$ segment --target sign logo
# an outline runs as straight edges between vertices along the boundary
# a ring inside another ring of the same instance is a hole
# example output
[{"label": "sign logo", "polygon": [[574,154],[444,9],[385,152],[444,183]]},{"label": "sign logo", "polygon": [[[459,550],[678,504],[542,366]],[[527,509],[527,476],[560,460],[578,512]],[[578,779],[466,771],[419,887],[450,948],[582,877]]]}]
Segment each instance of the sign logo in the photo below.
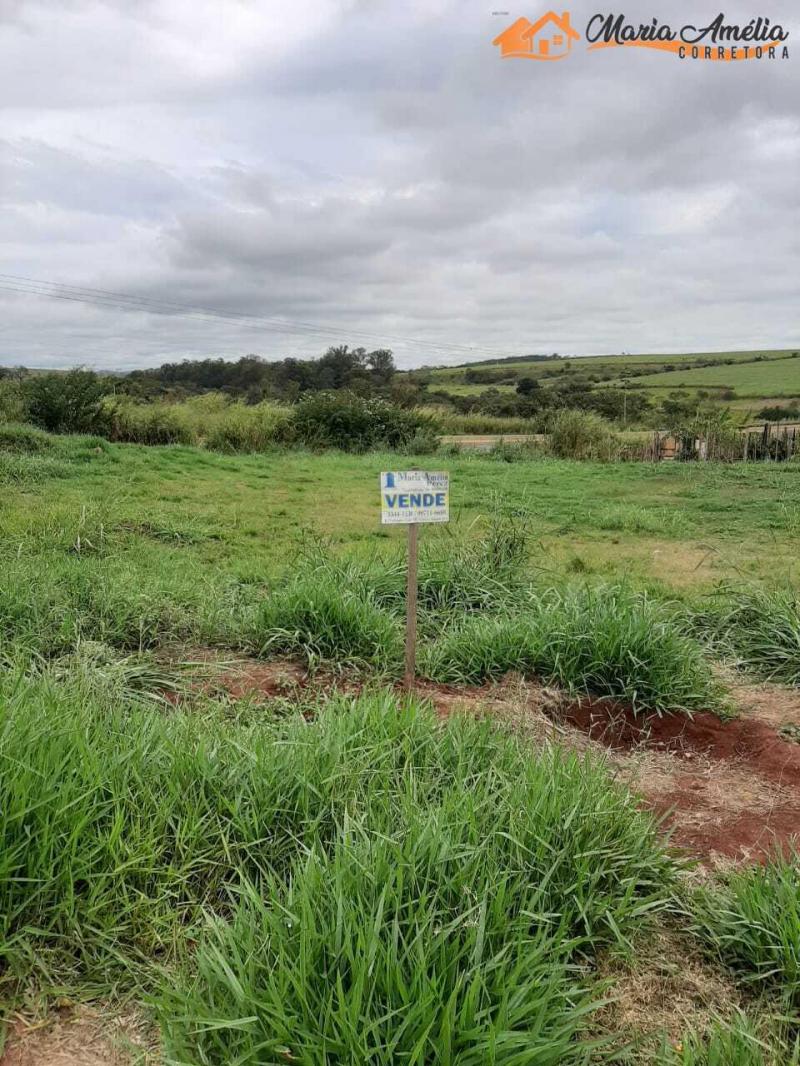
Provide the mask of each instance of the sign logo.
[{"label": "sign logo", "polygon": [[533,24],[527,18],[521,17],[494,39],[493,44],[498,47],[502,58],[524,58],[542,60],[555,60],[563,58],[569,54],[573,41],[579,39],[579,34],[571,27],[569,12],[564,12],[559,16],[550,10]]},{"label": "sign logo", "polygon": [[[688,24],[675,28],[655,17],[646,22],[633,22],[623,14],[609,14],[597,13],[589,18],[583,35],[587,43],[587,52],[620,47],[640,47],[671,53],[682,59],[688,58],[722,61],[787,58],[789,31],[764,16],[753,17],[745,24],[727,22],[723,12],[701,25]],[[571,26],[569,11],[558,15],[551,10],[532,24],[526,17],[518,18],[491,42],[499,49],[501,58],[522,58],[544,60],[562,59],[569,54],[573,43],[581,39],[581,35]]]},{"label": "sign logo", "polygon": [[400,472],[381,472],[380,478],[381,496],[381,524],[443,523],[449,521],[449,476],[447,472],[406,471]]}]

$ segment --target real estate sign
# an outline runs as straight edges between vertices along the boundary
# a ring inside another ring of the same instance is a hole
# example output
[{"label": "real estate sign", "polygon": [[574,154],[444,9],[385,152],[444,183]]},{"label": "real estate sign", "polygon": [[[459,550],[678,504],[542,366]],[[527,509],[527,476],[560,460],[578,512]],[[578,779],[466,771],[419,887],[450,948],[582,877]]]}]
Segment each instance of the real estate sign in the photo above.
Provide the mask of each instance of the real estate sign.
[{"label": "real estate sign", "polygon": [[449,473],[441,471],[428,472],[418,471],[381,472],[380,477],[381,501],[381,524],[396,524],[441,523],[449,521]]}]

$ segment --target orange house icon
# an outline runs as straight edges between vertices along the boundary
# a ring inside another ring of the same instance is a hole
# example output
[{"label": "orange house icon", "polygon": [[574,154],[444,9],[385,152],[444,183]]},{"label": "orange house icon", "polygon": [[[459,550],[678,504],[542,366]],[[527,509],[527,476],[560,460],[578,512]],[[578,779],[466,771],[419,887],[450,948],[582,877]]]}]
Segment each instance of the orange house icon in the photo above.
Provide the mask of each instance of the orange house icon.
[{"label": "orange house icon", "polygon": [[560,16],[550,11],[533,23],[522,16],[493,40],[493,44],[500,48],[501,58],[517,57],[548,60],[560,59],[569,53],[573,40],[579,40],[579,35],[570,25],[569,12],[565,12]]}]

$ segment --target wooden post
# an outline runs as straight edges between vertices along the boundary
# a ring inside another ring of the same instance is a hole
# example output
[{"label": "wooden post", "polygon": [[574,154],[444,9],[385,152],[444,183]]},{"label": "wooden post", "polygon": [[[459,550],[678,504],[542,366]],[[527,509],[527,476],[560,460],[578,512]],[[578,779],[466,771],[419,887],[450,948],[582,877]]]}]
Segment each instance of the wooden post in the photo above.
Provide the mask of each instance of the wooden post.
[{"label": "wooden post", "polygon": [[417,568],[418,546],[418,523],[409,523],[408,528],[408,553],[406,619],[406,634],[404,688],[407,692],[412,692],[414,685],[416,653],[417,606]]}]

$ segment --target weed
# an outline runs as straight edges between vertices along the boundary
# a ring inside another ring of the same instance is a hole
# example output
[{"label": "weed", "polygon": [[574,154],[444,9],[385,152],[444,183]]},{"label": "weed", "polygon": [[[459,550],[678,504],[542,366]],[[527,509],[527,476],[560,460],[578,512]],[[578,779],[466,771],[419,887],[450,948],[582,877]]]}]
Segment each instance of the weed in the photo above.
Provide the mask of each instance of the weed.
[{"label": "weed", "polygon": [[401,655],[401,636],[396,620],[373,602],[341,586],[329,576],[318,573],[309,577],[303,576],[273,594],[260,608],[253,626],[253,640],[260,653],[276,653],[299,654],[311,663],[318,659],[359,666],[370,666],[380,672],[392,671],[399,664]]},{"label": "weed", "polygon": [[757,1025],[740,1011],[731,1018],[717,1020],[706,1033],[687,1033],[677,1042],[665,1042],[656,1060],[656,1066],[797,1066],[800,1061],[800,1042],[787,1035],[785,1024],[777,1023]]},{"label": "weed", "polygon": [[[412,703],[402,707],[388,694],[332,702],[309,723],[301,717],[221,728],[209,705],[203,717],[161,714],[138,704],[107,700],[95,684],[78,675],[58,682],[45,672],[32,677],[16,667],[0,677],[0,873],[0,959],[9,976],[24,980],[34,972],[49,982],[67,973],[100,981],[119,971],[135,974],[194,934],[204,908],[224,917],[245,884],[256,884],[266,901],[301,876],[311,855],[326,868],[327,856],[343,876],[347,861],[384,841],[387,848],[376,871],[397,855],[423,915],[445,914],[468,925],[486,907],[493,929],[507,911],[511,939],[522,949],[522,927],[591,945],[623,936],[668,898],[671,866],[657,844],[653,819],[638,813],[634,799],[610,783],[603,768],[549,751],[537,757],[486,723],[458,720],[441,729],[428,709]],[[506,966],[510,992],[516,980],[515,951],[485,957],[490,970]],[[380,933],[393,937],[391,922]]]}]

